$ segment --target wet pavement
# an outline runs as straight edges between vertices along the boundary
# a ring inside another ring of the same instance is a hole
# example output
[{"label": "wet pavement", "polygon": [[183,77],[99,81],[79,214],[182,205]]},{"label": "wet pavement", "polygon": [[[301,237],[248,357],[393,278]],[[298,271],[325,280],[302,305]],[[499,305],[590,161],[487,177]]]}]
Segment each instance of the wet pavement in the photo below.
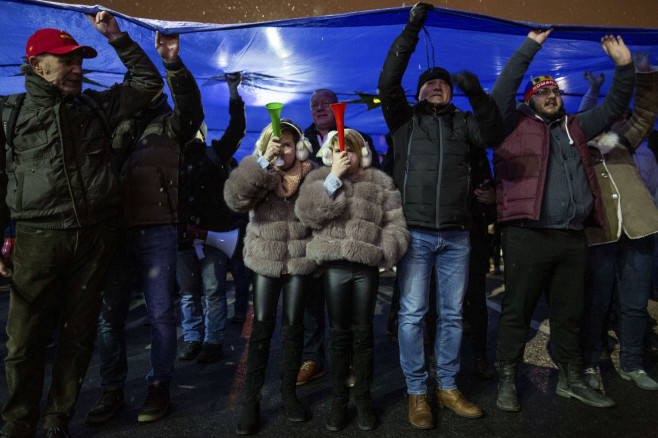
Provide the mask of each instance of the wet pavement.
[{"label": "wet pavement", "polygon": [[[447,410],[435,411],[437,422],[435,430],[423,431],[413,429],[408,422],[406,391],[403,375],[399,365],[397,341],[385,333],[394,273],[383,272],[381,279],[375,318],[375,375],[372,393],[380,423],[374,432],[362,432],[356,426],[354,405],[349,408],[353,420],[347,428],[337,433],[325,430],[325,420],[331,404],[331,387],[328,375],[298,389],[299,397],[313,416],[306,423],[291,423],[282,415],[279,389],[278,366],[281,354],[278,327],[273,341],[266,383],[263,389],[261,437],[419,437],[423,436],[468,437],[658,437],[658,392],[643,391],[618,375],[618,345],[613,331],[608,332],[610,344],[614,349],[609,360],[602,362],[602,373],[607,394],[617,402],[617,407],[606,409],[592,408],[572,399],[565,399],[555,395],[558,371],[548,352],[547,307],[542,303],[535,313],[531,335],[526,348],[525,363],[520,367],[518,387],[522,409],[519,413],[505,413],[495,406],[496,380],[483,380],[475,375],[470,346],[470,335],[465,335],[462,350],[462,368],[458,380],[459,389],[485,411],[485,417],[478,419],[464,419]],[[149,370],[149,327],[145,322],[144,307],[137,302],[130,314],[127,331],[129,363],[129,373],[125,391],[126,407],[105,425],[92,427],[84,425],[84,416],[99,396],[98,355],[94,354],[70,428],[73,437],[234,437],[244,379],[249,324],[228,324],[224,345],[224,359],[214,364],[202,365],[192,362],[176,361],[176,378],[171,387],[172,407],[169,415],[156,423],[140,424],[135,421],[146,391],[144,377]],[[498,312],[504,290],[501,276],[489,276],[488,281],[489,335],[488,357],[494,359]],[[645,363],[650,376],[658,377],[658,331],[655,320],[658,316],[658,302],[650,301],[651,351],[647,352]],[[0,287],[0,325],[6,326],[9,296]],[[7,388],[3,369],[0,378],[0,400],[5,401]],[[4,329],[0,334],[0,357],[4,358],[6,336]],[[45,372],[48,386],[49,364]],[[229,317],[233,311],[229,304]]]}]

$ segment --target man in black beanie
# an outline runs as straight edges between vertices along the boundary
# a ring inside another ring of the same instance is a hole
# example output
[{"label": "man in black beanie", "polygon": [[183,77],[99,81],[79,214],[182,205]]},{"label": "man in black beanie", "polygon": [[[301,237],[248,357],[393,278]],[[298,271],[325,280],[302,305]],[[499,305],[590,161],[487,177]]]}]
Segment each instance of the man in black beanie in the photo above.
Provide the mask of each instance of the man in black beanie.
[{"label": "man in black beanie", "polygon": [[[452,76],[444,68],[434,67],[421,74],[416,93],[417,105],[409,105],[401,81],[418,40],[418,35],[433,5],[419,3],[411,9],[408,24],[392,44],[380,75],[378,87],[384,116],[391,134],[394,152],[393,177],[402,195],[403,208],[412,238],[408,251],[398,265],[398,277],[401,290],[398,334],[401,366],[405,375],[409,397],[409,421],[415,428],[426,429],[435,426],[427,398],[427,374],[423,344],[423,318],[428,309],[430,275],[436,266],[437,301],[436,341],[434,347],[436,362],[436,400],[442,406],[447,406],[457,414],[469,418],[482,417],[482,411],[459,392],[455,379],[460,367],[459,354],[462,335],[462,305],[466,289],[469,267],[471,214],[468,209],[470,153],[472,149],[497,146],[504,138],[502,122],[496,105],[482,88],[475,74],[465,72]],[[451,104],[453,80],[469,99],[474,113],[463,112]]]}]

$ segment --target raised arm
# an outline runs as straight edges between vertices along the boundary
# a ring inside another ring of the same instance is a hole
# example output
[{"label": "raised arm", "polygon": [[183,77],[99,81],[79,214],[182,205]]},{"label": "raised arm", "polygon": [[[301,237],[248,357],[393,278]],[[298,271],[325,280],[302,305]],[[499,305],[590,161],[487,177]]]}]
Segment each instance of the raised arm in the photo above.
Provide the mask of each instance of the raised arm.
[{"label": "raised arm", "polygon": [[179,35],[164,35],[157,31],[155,39],[155,47],[162,59],[167,73],[166,79],[175,105],[173,114],[170,119],[170,127],[177,135],[182,145],[194,138],[204,118],[201,95],[196,82],[192,74],[185,66],[179,56]]},{"label": "raised arm", "polygon": [[652,131],[656,121],[658,110],[658,69],[650,67],[648,61],[649,55],[646,53],[636,53],[633,58],[637,69],[635,87],[635,95],[632,115],[626,123],[615,130],[618,134],[624,138],[628,147],[634,152]]},{"label": "raised arm", "polygon": [[110,125],[113,129],[122,119],[130,117],[150,103],[162,91],[164,83],[157,69],[143,50],[129,36],[126,32],[121,32],[115,18],[106,11],[101,11],[94,16],[88,15],[89,20],[99,32],[108,38],[108,42],[116,50],[117,54],[130,73],[130,79],[120,84],[115,85],[106,91],[99,92],[91,90],[84,91],[99,102],[107,115]]},{"label": "raised arm", "polygon": [[499,108],[505,128],[506,134],[511,133],[516,126],[517,118],[516,108],[517,104],[516,94],[531,62],[535,55],[540,49],[552,31],[552,28],[545,31],[535,30],[530,31],[526,39],[505,64],[492,89],[491,95]]},{"label": "raised arm", "polygon": [[582,112],[590,109],[596,106],[598,98],[600,93],[600,88],[606,78],[602,72],[598,77],[591,72],[584,72],[584,76],[588,81],[590,85],[588,90],[583,96],[578,112]]},{"label": "raised arm", "polygon": [[241,82],[241,73],[229,73],[225,75],[230,94],[229,107],[229,113],[230,119],[226,130],[220,140],[213,140],[211,144],[222,163],[227,163],[238,149],[246,132],[246,125],[245,106],[238,92],[238,87]]},{"label": "raised arm", "polygon": [[476,75],[466,71],[453,75],[453,82],[462,90],[469,100],[477,123],[477,128],[474,126],[469,126],[468,132],[470,144],[477,145],[483,147],[496,147],[505,139],[505,130],[499,109],[492,97],[484,91]]},{"label": "raised arm", "polygon": [[407,101],[406,95],[401,83],[411,55],[415,50],[418,40],[418,35],[427,17],[427,12],[433,9],[433,5],[418,2],[411,10],[408,22],[402,32],[394,41],[389,50],[380,75],[378,85],[378,90],[382,105],[382,110],[388,127],[391,132],[395,130],[411,117],[412,110]]},{"label": "raised arm", "polygon": [[585,135],[588,140],[601,133],[625,111],[631,101],[634,85],[634,66],[630,52],[620,36],[616,37],[608,35],[601,39],[602,48],[615,63],[615,69],[610,89],[604,101],[590,110],[585,112],[576,114]]}]

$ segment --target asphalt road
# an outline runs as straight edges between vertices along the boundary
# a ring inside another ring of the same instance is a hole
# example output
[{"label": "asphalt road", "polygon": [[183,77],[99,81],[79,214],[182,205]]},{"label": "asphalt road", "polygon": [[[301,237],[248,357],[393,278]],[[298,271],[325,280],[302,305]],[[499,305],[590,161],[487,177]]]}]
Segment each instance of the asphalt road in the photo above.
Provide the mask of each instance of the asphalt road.
[{"label": "asphalt road", "polygon": [[[266,383],[263,392],[261,437],[422,437],[439,435],[443,437],[658,437],[658,393],[641,390],[618,375],[618,346],[614,332],[610,330],[611,360],[601,363],[606,393],[615,400],[618,406],[610,409],[598,409],[554,395],[558,372],[548,353],[547,307],[542,303],[535,314],[532,331],[526,350],[525,362],[520,368],[518,387],[522,409],[519,413],[505,413],[495,406],[496,380],[484,380],[474,375],[469,336],[465,335],[462,350],[462,368],[458,380],[461,391],[484,410],[486,416],[475,420],[462,418],[445,409],[437,413],[437,427],[429,431],[414,430],[408,423],[405,383],[399,364],[398,342],[386,334],[386,321],[392,289],[393,273],[387,272],[382,274],[375,319],[375,377],[372,392],[380,424],[374,432],[361,432],[354,421],[342,432],[334,433],[325,430],[325,419],[331,404],[331,384],[328,376],[299,388],[298,394],[313,416],[306,423],[291,423],[282,416],[279,390],[278,365],[281,353],[278,329],[273,341]],[[144,307],[137,302],[130,314],[127,331],[129,363],[129,373],[126,385],[126,408],[103,426],[90,427],[84,424],[84,416],[99,396],[98,355],[93,357],[70,428],[73,437],[234,437],[244,379],[249,324],[228,324],[224,345],[225,358],[218,363],[206,365],[177,361],[176,376],[171,388],[172,406],[169,416],[153,424],[137,424],[136,417],[145,395],[145,375],[150,370],[149,329],[145,322]],[[488,280],[489,330],[489,359],[494,359],[496,330],[503,287],[501,278],[492,276]],[[648,373],[658,378],[658,330],[655,324],[658,317],[658,302],[650,301],[651,327],[650,345],[654,350],[647,352],[645,363]],[[6,326],[9,296],[0,289],[0,325]],[[0,401],[6,398],[6,383],[3,369],[0,378]],[[0,357],[4,358],[6,336],[4,329],[0,334]],[[46,369],[46,386],[49,381],[50,365]],[[352,404],[350,414],[355,418],[356,412]]]}]

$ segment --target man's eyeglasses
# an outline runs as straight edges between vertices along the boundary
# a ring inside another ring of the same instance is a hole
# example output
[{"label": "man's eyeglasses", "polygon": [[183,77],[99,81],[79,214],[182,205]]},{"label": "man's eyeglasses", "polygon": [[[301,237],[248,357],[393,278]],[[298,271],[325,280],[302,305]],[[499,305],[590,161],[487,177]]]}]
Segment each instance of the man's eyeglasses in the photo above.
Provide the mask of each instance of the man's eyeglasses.
[{"label": "man's eyeglasses", "polygon": [[551,95],[559,96],[563,94],[565,92],[564,91],[558,88],[553,88],[543,87],[538,90],[533,94],[535,94],[539,96],[545,96],[547,97]]}]

